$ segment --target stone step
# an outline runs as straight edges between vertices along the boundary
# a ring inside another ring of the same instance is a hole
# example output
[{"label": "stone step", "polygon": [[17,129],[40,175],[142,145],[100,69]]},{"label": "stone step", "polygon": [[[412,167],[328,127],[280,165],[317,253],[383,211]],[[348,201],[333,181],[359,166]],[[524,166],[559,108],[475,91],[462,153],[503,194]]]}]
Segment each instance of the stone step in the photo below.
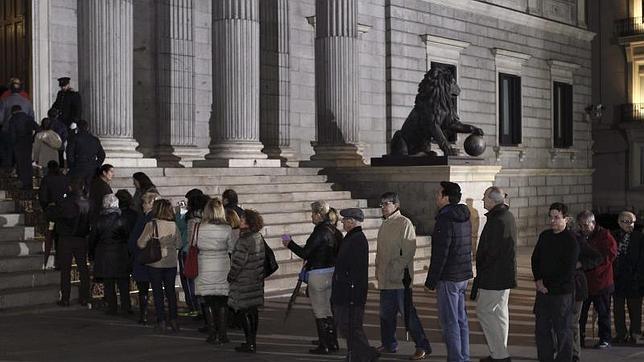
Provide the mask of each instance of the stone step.
[{"label": "stone step", "polygon": [[[317,200],[325,200],[331,204],[333,200],[351,200],[351,193],[347,191],[315,191],[313,192],[293,192],[271,193],[238,193],[241,207],[246,208],[245,204],[264,203],[278,203],[305,202],[310,203]],[[174,204],[177,202],[185,199],[184,194],[190,189],[186,188],[184,193],[166,194],[162,194],[163,197],[168,199]],[[207,193],[211,196],[219,196],[222,194],[212,193]]]},{"label": "stone step", "polygon": [[0,257],[0,273],[18,272],[27,271],[41,270],[43,265],[43,257],[40,255],[29,255],[25,256],[18,256]]},{"label": "stone step", "polygon": [[234,176],[291,175],[295,176],[310,175],[318,175],[321,169],[317,168],[291,168],[282,167],[278,168],[115,168],[115,176],[120,177],[128,177],[137,172],[143,172],[151,178],[165,176]]},{"label": "stone step", "polygon": [[0,228],[0,241],[22,240],[26,240],[34,238],[34,227],[20,226],[15,226],[13,227],[4,227]]},{"label": "stone step", "polygon": [[[281,292],[290,294],[297,282],[297,276],[301,268],[301,263],[299,268],[295,268],[296,272],[288,273],[280,273],[281,266],[275,274],[265,280],[265,293],[274,292]],[[415,263],[414,284],[423,284],[428,271],[423,266],[429,265],[430,257],[418,257],[414,259]],[[368,274],[370,279],[370,282],[375,283],[375,267],[370,265]]]},{"label": "stone step", "polygon": [[[265,225],[269,226],[274,224],[291,223],[310,222],[311,218],[310,210],[303,210],[288,212],[283,212],[278,209],[273,209],[272,212],[264,213],[262,215]],[[366,218],[380,218],[381,214],[380,209],[370,208],[364,208],[363,211]],[[273,211],[279,210],[279,212],[275,212]]]},{"label": "stone step", "polygon": [[0,290],[24,288],[35,288],[44,286],[59,285],[60,281],[60,274],[58,271],[48,270],[46,271],[39,270],[35,271],[24,271],[18,272],[0,273]]},{"label": "stone step", "polygon": [[[272,224],[266,225],[262,231],[262,235],[267,238],[274,237],[279,237],[283,234],[288,234],[292,235],[297,234],[309,234],[313,229],[313,225],[309,222],[295,222],[293,223],[288,223]],[[367,218],[362,224],[363,229],[377,229],[381,223],[381,219],[377,218]]]},{"label": "stone step", "polygon": [[11,213],[15,211],[15,201],[11,200],[5,200],[2,198],[0,198],[0,214],[7,213]]},{"label": "stone step", "polygon": [[[45,304],[54,306],[60,297],[59,289],[59,285],[50,285],[33,288],[21,288],[2,290],[0,292],[0,310],[12,308],[36,306]],[[78,288],[72,286],[71,293],[72,300],[77,298],[78,292]]]},{"label": "stone step", "polygon": [[0,212],[0,227],[13,227],[17,226],[24,225],[24,214],[12,213],[4,213]]},{"label": "stone step", "polygon": [[[210,185],[198,187],[205,193],[209,195],[221,195],[227,189],[234,188],[240,197],[245,194],[272,193],[307,192],[325,192],[332,191],[332,184],[326,183],[301,183],[297,184],[277,184],[255,185]],[[185,195],[186,192],[195,187],[196,183],[190,186],[159,186],[157,189],[161,195]],[[125,188],[132,193],[134,193],[134,187]],[[115,192],[118,188],[112,187]]]},{"label": "stone step", "polygon": [[[263,214],[269,213],[278,210],[282,212],[293,212],[298,211],[310,213],[310,206],[311,202],[307,201],[298,201],[296,202],[288,202],[284,203],[280,202],[264,203],[244,203],[243,207],[247,208],[254,209]],[[367,201],[362,199],[348,199],[344,200],[329,200],[329,205],[339,211],[346,208],[358,207],[363,209],[367,207]]]},{"label": "stone step", "polygon": [[0,241],[0,257],[4,257],[21,256],[43,254],[43,240],[33,239],[28,240],[18,241]]},{"label": "stone step", "polygon": [[[265,175],[259,176],[239,176],[212,175],[208,176],[150,176],[153,182],[157,187],[168,186],[184,186],[205,185],[230,185],[230,187],[236,189],[237,185],[256,185],[279,184],[314,183],[325,183],[328,178],[324,175],[283,175],[269,176]],[[111,182],[112,188],[132,188],[133,182],[131,177],[114,177]]]}]

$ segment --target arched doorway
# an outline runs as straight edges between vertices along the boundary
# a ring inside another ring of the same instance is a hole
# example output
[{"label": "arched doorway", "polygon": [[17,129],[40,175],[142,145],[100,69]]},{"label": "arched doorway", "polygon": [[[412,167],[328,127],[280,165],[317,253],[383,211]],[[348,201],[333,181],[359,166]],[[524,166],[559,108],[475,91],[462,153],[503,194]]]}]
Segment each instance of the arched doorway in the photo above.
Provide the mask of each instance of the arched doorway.
[{"label": "arched doorway", "polygon": [[30,0],[2,0],[0,3],[0,84],[6,84],[11,77],[18,77],[24,82],[28,90],[32,88],[31,79],[31,51],[30,20]]}]

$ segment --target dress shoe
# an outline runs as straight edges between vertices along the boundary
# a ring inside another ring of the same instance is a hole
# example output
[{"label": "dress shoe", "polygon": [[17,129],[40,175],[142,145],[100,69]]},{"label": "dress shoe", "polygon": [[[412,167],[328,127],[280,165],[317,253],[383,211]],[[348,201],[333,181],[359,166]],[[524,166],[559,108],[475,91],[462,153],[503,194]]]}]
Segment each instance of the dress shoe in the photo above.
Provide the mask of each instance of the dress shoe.
[{"label": "dress shoe", "polygon": [[242,343],[239,347],[235,347],[235,351],[239,352],[248,353],[255,353],[256,351],[256,347],[255,345],[251,345],[246,343]]},{"label": "dress shoe", "polygon": [[57,305],[63,307],[68,307],[70,306],[70,302],[69,301],[61,300],[57,302]]},{"label": "dress shoe", "polygon": [[408,358],[411,360],[423,360],[429,357],[429,353],[422,349],[416,349],[416,351],[413,355]]}]

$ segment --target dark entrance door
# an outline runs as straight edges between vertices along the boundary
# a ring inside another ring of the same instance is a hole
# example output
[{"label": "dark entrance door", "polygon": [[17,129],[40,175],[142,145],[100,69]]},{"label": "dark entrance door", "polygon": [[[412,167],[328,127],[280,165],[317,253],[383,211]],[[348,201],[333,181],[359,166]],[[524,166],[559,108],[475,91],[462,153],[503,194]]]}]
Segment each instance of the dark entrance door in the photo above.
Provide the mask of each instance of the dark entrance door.
[{"label": "dark entrance door", "polygon": [[31,51],[29,31],[30,7],[30,0],[0,0],[0,84],[6,84],[12,76],[20,78],[28,90],[31,86],[30,81]]}]

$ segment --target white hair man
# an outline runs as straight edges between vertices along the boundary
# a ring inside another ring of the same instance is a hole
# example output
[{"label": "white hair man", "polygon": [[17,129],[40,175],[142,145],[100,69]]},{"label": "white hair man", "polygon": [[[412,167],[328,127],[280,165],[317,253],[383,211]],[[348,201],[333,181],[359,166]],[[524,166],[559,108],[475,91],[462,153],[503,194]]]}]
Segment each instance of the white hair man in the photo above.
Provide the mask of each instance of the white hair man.
[{"label": "white hair man", "polygon": [[478,293],[476,313],[488,345],[490,355],[480,361],[510,361],[507,345],[509,326],[509,315],[508,304],[510,289],[517,287],[516,274],[517,265],[516,260],[517,228],[514,215],[509,211],[509,207],[505,202],[506,195],[500,187],[492,186],[485,190],[483,198],[484,208],[488,211],[486,214],[487,220],[481,235],[476,255],[476,266],[477,276],[474,282],[478,288]]}]

